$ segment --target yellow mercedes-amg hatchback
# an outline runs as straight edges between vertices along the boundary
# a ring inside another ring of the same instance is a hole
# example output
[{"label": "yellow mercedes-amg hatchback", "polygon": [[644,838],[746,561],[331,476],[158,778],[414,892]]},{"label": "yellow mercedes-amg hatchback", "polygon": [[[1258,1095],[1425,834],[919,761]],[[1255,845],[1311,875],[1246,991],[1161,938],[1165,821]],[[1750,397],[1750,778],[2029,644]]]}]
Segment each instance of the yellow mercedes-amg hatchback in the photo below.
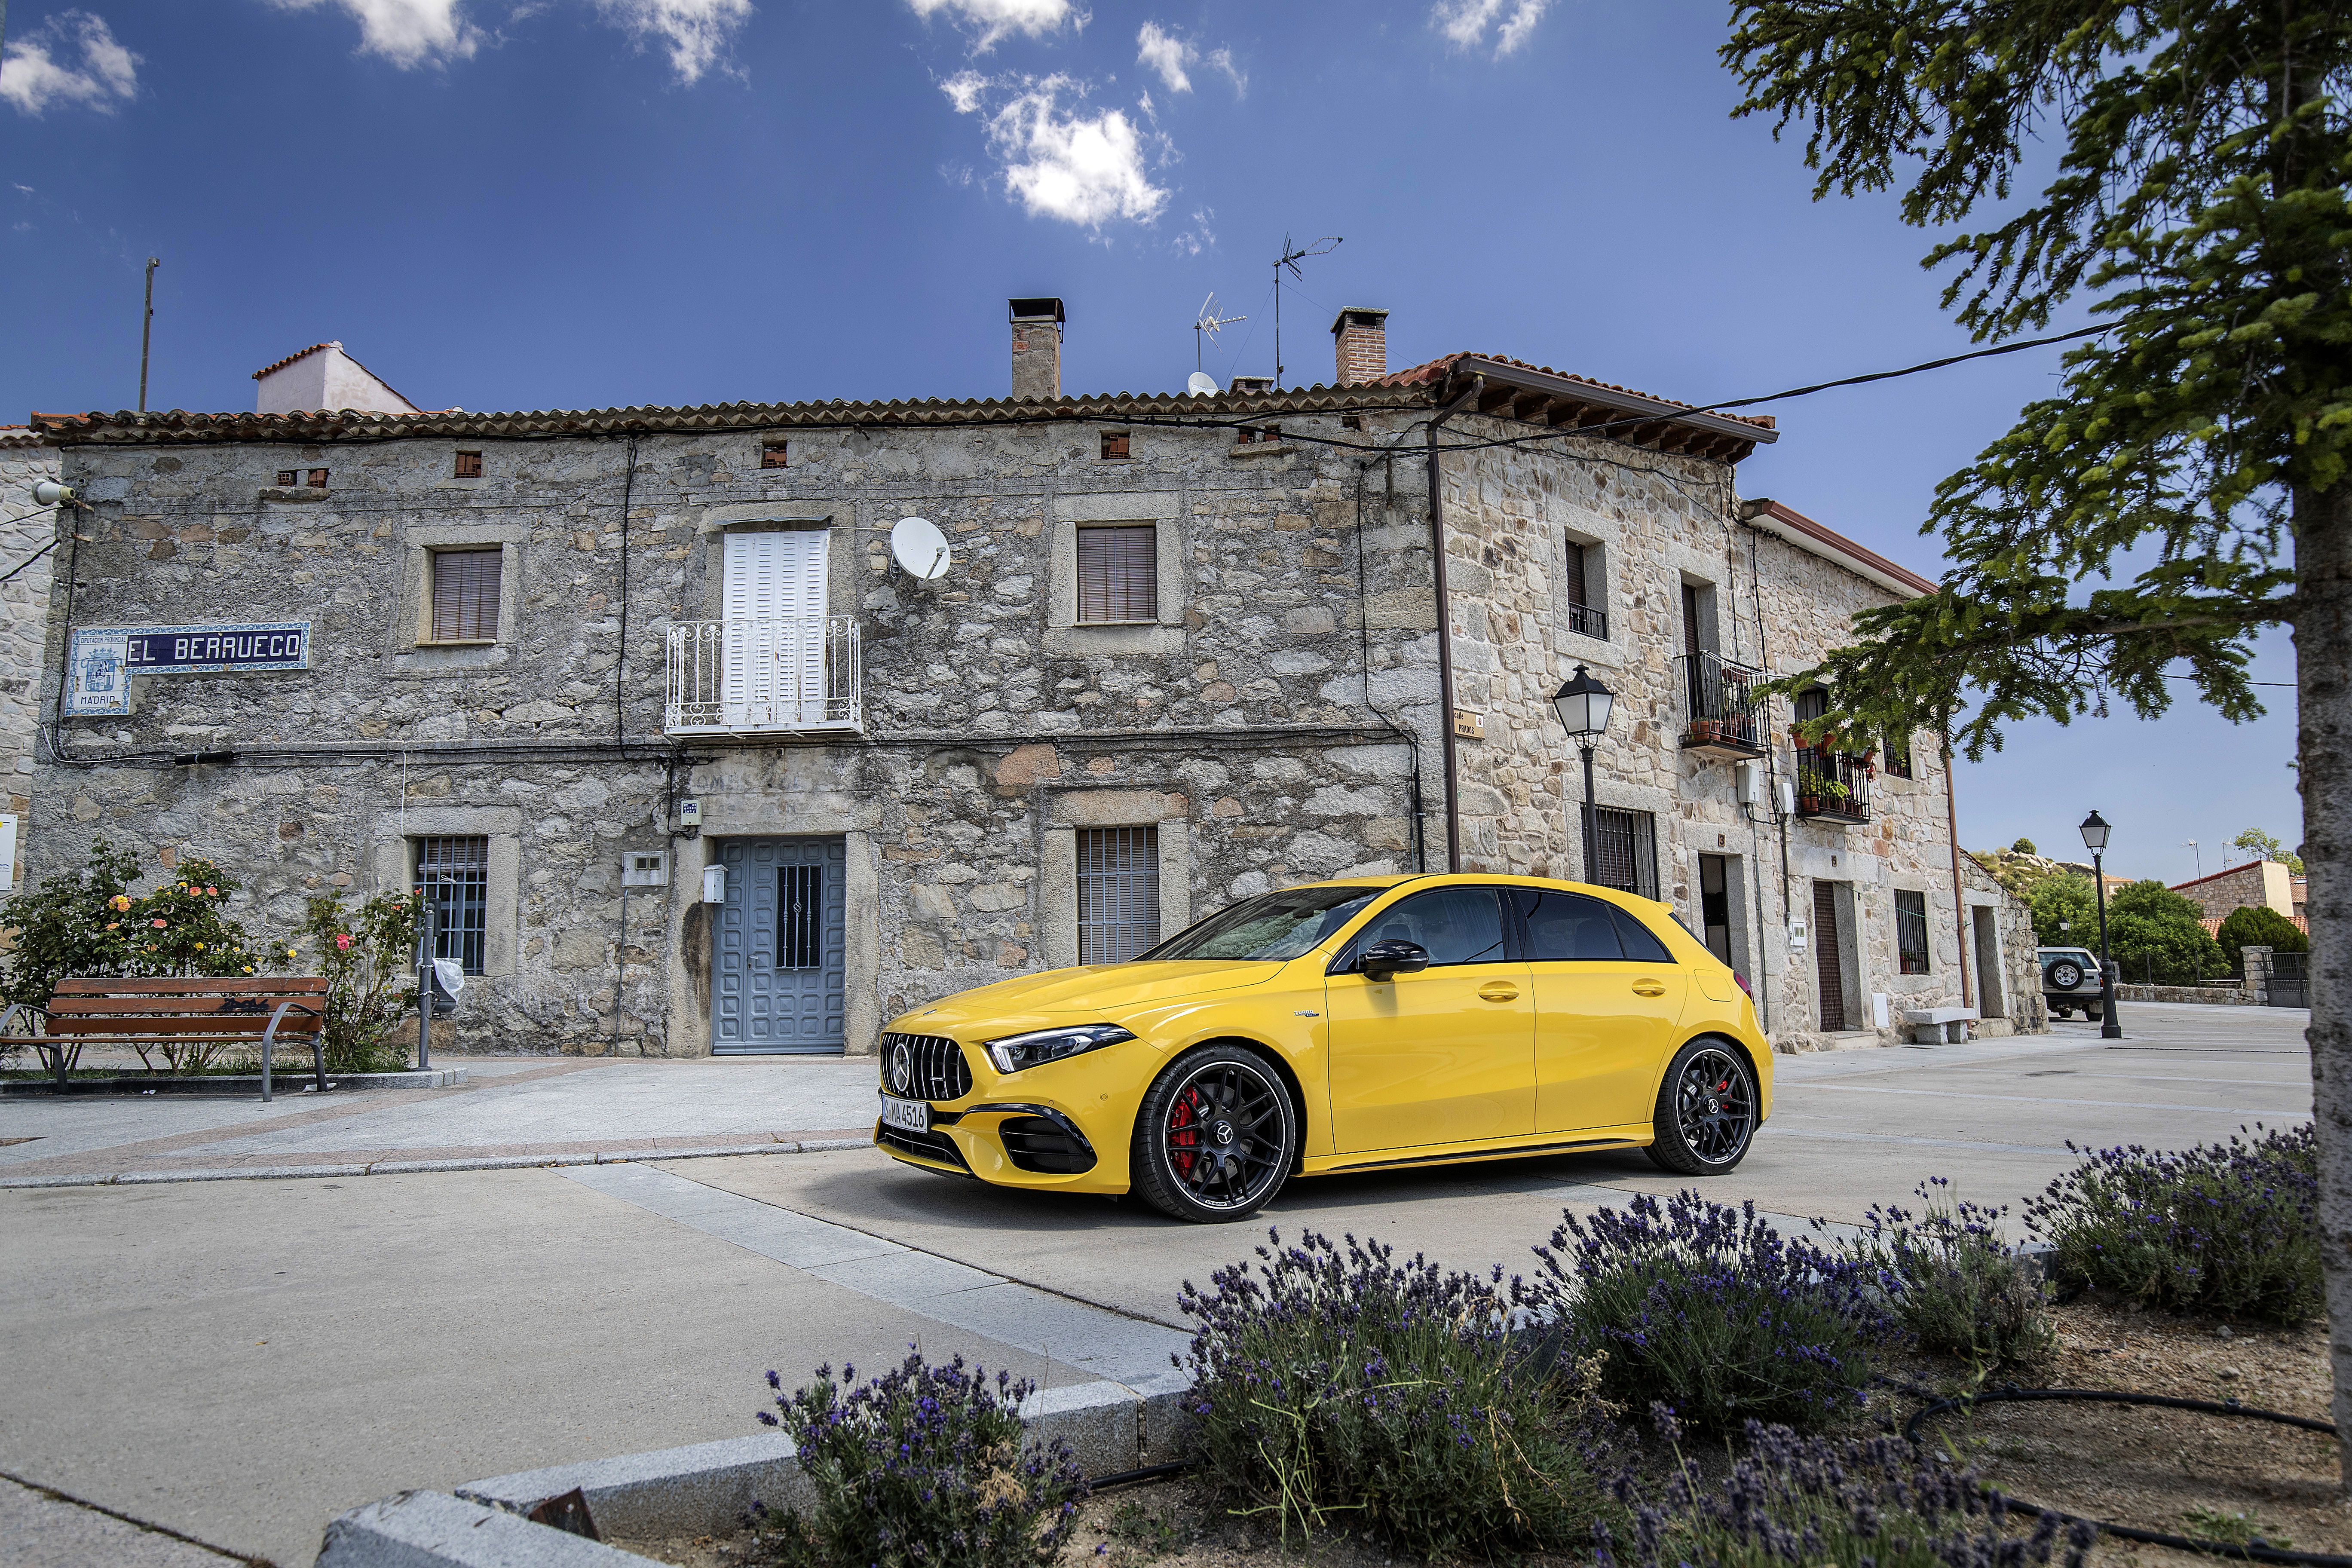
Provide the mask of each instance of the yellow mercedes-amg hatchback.
[{"label": "yellow mercedes-amg hatchback", "polygon": [[892,1021],[879,1042],[883,1102],[875,1142],[900,1162],[1009,1186],[1142,1195],[1171,1215],[1202,1222],[1240,1219],[1269,1202],[1288,1177],[1640,1145],[1662,1169],[1700,1175],[1738,1165],[1770,1106],[1770,1055],[1742,984],[1658,903],[1596,887],[1519,877],[1453,875],[1355,879],[1266,892],[1223,910],[1130,962],[1051,971],[965,992]]}]

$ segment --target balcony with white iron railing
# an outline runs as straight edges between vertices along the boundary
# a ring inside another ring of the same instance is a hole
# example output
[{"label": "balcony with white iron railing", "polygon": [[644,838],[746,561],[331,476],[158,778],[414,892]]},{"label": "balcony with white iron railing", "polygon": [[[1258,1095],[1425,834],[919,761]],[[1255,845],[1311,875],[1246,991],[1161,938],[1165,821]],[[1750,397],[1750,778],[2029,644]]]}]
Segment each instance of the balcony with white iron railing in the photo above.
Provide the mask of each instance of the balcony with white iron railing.
[{"label": "balcony with white iron railing", "polygon": [[863,734],[860,636],[855,617],[784,617],[672,623],[667,632],[665,731],[672,736],[760,737],[835,732]]}]

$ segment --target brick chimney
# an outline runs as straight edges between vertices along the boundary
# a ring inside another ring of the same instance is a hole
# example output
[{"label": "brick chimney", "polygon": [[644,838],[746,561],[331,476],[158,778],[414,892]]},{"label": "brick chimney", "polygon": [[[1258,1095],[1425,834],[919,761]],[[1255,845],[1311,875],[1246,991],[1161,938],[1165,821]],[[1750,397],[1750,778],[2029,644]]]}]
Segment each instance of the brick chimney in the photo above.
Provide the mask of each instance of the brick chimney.
[{"label": "brick chimney", "polygon": [[1052,400],[1061,396],[1060,350],[1065,314],[1063,301],[1056,298],[1012,299],[1008,301],[1012,337],[1011,396],[1015,399]]},{"label": "brick chimney", "polygon": [[1387,374],[1384,325],[1388,310],[1349,307],[1339,311],[1331,327],[1335,341],[1336,384],[1343,386],[1371,382]]}]

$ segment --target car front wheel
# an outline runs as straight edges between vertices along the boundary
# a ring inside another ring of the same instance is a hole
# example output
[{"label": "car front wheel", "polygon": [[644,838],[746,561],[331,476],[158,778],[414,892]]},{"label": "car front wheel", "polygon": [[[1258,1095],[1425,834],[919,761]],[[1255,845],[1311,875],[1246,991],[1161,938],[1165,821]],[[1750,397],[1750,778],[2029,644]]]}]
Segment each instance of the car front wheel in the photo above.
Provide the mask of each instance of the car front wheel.
[{"label": "car front wheel", "polygon": [[1645,1152],[1659,1168],[1680,1174],[1711,1174],[1731,1171],[1745,1156],[1758,1123],[1759,1097],[1754,1075],[1738,1052],[1717,1040],[1701,1039],[1685,1046],[1670,1065],[1661,1087],[1654,1118],[1654,1140]]},{"label": "car front wheel", "polygon": [[1212,1046],[1181,1057],[1156,1079],[1143,1098],[1135,1127],[1131,1165],[1134,1189],[1155,1206],[1176,1218],[1203,1223],[1239,1220],[1257,1211],[1276,1194],[1296,1165],[1300,1136],[1292,1101],[1277,1070],[1258,1052],[1239,1046]]}]

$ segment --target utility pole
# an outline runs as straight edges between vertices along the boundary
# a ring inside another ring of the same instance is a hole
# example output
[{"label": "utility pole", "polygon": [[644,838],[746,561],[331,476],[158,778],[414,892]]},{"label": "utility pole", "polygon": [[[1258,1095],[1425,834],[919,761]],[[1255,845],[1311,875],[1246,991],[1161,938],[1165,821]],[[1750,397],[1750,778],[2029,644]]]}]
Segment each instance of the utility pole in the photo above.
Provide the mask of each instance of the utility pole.
[{"label": "utility pole", "polygon": [[137,408],[139,412],[145,412],[148,389],[149,354],[152,337],[152,281],[154,271],[160,264],[160,258],[151,256],[145,263],[145,298],[142,322],[142,353]]}]

